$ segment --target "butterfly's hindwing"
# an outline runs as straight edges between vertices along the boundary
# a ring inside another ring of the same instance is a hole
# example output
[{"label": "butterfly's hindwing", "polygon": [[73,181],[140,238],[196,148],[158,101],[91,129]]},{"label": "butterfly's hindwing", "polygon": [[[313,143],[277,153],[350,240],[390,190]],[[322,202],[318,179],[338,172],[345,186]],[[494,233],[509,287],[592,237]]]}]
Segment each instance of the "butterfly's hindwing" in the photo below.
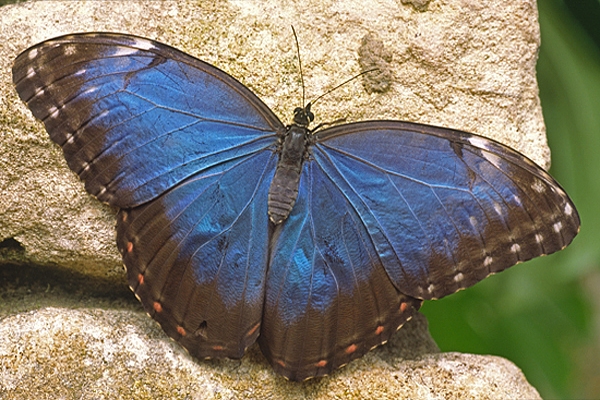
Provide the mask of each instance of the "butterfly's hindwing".
[{"label": "butterfly's hindwing", "polygon": [[268,221],[266,195],[276,160],[272,152],[266,151],[245,159],[219,165],[203,175],[190,178],[146,205],[120,212],[117,225],[118,245],[127,268],[130,286],[147,310],[161,325],[167,334],[185,346],[191,354],[199,358],[214,357],[241,357],[246,347],[253,343],[260,331],[267,260],[268,234]]},{"label": "butterfly's hindwing", "polygon": [[259,341],[261,348],[277,372],[294,380],[301,380],[314,376],[324,375],[362,355],[375,346],[385,342],[420,306],[420,301],[398,292],[387,276],[367,231],[349,202],[316,163],[306,162],[301,177],[298,200],[289,218],[276,228],[272,242],[271,258],[268,272],[262,332]]}]

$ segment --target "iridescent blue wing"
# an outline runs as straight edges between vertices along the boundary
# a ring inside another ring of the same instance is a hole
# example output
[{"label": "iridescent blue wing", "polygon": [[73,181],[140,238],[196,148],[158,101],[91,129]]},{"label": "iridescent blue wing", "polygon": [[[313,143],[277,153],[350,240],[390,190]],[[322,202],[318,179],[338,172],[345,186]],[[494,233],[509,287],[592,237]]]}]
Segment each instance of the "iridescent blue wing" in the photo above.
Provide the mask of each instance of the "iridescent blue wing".
[{"label": "iridescent blue wing", "polygon": [[387,275],[370,235],[355,208],[337,185],[316,162],[305,162],[300,181],[298,199],[288,219],[276,228],[272,239],[271,258],[268,272],[262,331],[259,340],[260,347],[277,372],[294,381],[327,374],[388,340],[392,334],[419,309],[421,302],[398,291]]},{"label": "iridescent blue wing", "polygon": [[23,52],[16,60],[13,67],[13,78],[17,91],[36,117],[43,122],[51,138],[62,147],[68,164],[85,182],[87,191],[103,201],[121,208],[130,208],[151,200],[184,179],[224,161],[256,152],[273,144],[276,139],[274,133],[286,130],[278,118],[248,89],[223,71],[173,48],[144,38],[120,34],[92,33],[64,36],[41,43]]},{"label": "iridescent blue wing", "polygon": [[245,348],[255,340],[260,331],[268,247],[267,186],[273,173],[277,135],[286,129],[273,113],[243,85],[222,71],[168,46],[143,38],[118,34],[93,33],[66,36],[44,42],[25,51],[16,59],[13,69],[13,79],[19,94],[37,118],[43,121],[51,138],[62,147],[69,166],[85,181],[87,190],[101,200],[122,209],[117,224],[119,248],[123,255],[130,285],[145,307],[169,335],[179,341],[196,357],[241,357]]},{"label": "iridescent blue wing", "polygon": [[465,132],[397,121],[372,121],[337,126],[319,132],[313,154],[315,161],[342,193],[358,214],[372,241],[380,262],[391,281],[400,292],[419,299],[440,298],[472,285],[489,275],[535,257],[556,252],[569,244],[579,230],[580,220],[574,205],[558,183],[548,174],[520,153],[491,140]]}]

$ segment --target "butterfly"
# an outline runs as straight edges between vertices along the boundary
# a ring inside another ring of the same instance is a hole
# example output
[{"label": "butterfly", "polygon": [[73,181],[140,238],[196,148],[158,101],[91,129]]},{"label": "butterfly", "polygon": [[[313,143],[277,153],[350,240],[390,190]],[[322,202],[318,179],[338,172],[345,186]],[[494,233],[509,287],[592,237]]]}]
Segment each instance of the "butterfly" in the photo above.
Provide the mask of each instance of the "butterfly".
[{"label": "butterfly", "polygon": [[255,340],[276,372],[296,382],[328,374],[387,341],[419,308],[423,300],[437,299],[468,287],[515,264],[565,248],[579,231],[580,219],[573,203],[555,180],[525,156],[497,142],[466,132],[402,121],[374,120],[309,129],[314,117],[310,104],[295,109],[293,123],[286,126],[253,92],[224,71],[169,46],[142,37],[112,33],[86,33],[63,36],[37,44],[21,53],[14,62],[13,79],[17,92],[63,151],[68,165],[84,181],[86,190],[102,201],[120,209],[117,216],[117,244],[127,270],[129,285],[148,313],[160,324],[165,332],[197,358],[240,358]]}]

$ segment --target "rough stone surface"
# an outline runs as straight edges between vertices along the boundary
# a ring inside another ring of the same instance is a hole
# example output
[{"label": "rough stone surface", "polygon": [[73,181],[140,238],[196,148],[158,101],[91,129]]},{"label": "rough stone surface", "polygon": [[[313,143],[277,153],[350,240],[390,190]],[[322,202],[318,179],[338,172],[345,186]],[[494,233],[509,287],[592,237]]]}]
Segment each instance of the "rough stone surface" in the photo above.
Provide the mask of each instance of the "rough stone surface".
[{"label": "rough stone surface", "polygon": [[[299,34],[307,98],[313,98],[359,72],[358,49],[370,33],[382,43],[391,77],[389,88],[383,93],[366,93],[359,79],[322,98],[314,107],[318,123],[346,117],[347,121],[390,118],[440,125],[482,134],[514,147],[544,167],[550,164],[535,75],[539,33],[535,0],[432,0],[423,9],[394,0],[328,2],[324,1],[283,2],[279,0],[198,2],[59,1],[26,3],[0,8],[0,200],[0,263],[13,263],[2,267],[20,270],[28,263],[63,267],[91,287],[117,287],[120,294],[125,281],[114,239],[114,209],[101,204],[85,193],[82,183],[68,169],[59,148],[51,143],[42,127],[19,100],[11,84],[12,59],[30,45],[59,35],[83,31],[117,31],[141,35],[165,42],[223,68],[251,88],[286,122],[301,99],[296,50],[290,28],[293,24]],[[255,347],[243,360],[195,364],[176,346],[170,343],[155,325],[126,300],[126,311],[105,300],[106,310],[90,308],[90,304],[61,300],[55,305],[45,302],[50,294],[40,290],[33,299],[16,284],[9,290],[31,300],[30,307],[3,300],[0,327],[0,398],[246,398],[381,398],[420,397],[539,398],[514,365],[494,357],[448,354],[423,355],[418,361],[405,361],[385,355],[391,349],[406,349],[406,345],[386,346],[353,363],[331,377],[299,385],[274,377]]]},{"label": "rough stone surface", "polygon": [[393,351],[403,346],[423,346],[423,336],[428,336],[425,318],[420,316],[401,329],[392,342],[370,353],[328,377],[301,383],[290,382],[274,375],[256,345],[252,346],[242,360],[228,360],[195,362],[175,343],[165,339],[159,327],[142,313],[133,311],[93,309],[73,309],[49,307],[9,316],[0,322],[0,397],[5,400],[42,398],[147,399],[357,399],[409,398],[460,399],[539,398],[539,394],[528,384],[520,370],[507,360],[497,357],[455,353],[423,354],[416,359],[403,359]]}]

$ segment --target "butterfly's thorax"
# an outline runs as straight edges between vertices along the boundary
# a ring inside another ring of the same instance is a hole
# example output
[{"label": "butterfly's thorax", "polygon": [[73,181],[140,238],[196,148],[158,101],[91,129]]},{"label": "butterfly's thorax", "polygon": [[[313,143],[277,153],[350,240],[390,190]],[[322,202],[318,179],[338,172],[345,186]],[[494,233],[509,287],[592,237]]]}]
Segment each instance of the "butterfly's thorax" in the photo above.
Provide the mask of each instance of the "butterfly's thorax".
[{"label": "butterfly's thorax", "polygon": [[294,124],[289,127],[280,150],[280,154],[277,168],[270,187],[268,195],[268,211],[271,221],[276,224],[283,222],[289,215],[296,201],[301,170],[308,141],[307,137],[309,133],[305,126]]}]

